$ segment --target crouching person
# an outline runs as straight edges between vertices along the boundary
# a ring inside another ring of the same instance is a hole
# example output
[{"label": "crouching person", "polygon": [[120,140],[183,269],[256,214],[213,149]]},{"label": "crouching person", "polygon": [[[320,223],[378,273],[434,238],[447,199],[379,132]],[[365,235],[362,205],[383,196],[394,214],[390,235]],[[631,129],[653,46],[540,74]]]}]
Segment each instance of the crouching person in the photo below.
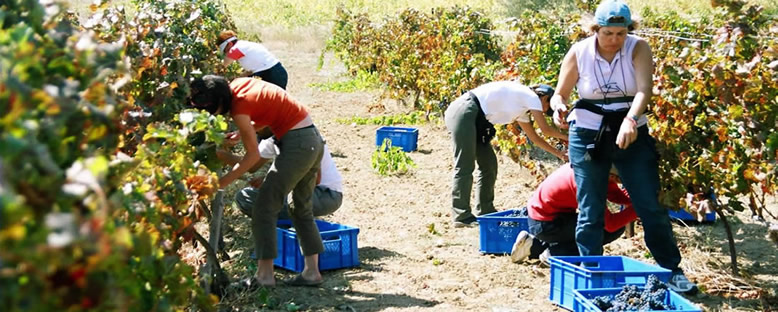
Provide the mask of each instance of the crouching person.
[{"label": "crouching person", "polygon": [[[541,183],[528,201],[527,208],[529,232],[523,231],[518,235],[511,252],[511,261],[520,262],[528,258],[533,259],[539,258],[546,263],[549,256],[579,256],[575,235],[578,216],[577,207],[575,178],[572,166],[568,163],[556,170]],[[612,168],[608,183],[607,200],[613,203],[623,205],[623,209],[617,213],[612,213],[606,207],[603,236],[603,243],[607,244],[619,238],[625,230],[625,225],[637,218],[626,190],[619,187],[617,172]]]},{"label": "crouching person", "polygon": [[[252,208],[252,229],[255,251],[258,259],[256,276],[248,282],[253,285],[272,286],[276,283],[273,270],[273,259],[277,257],[276,226],[278,215],[283,206],[285,196],[292,191],[294,205],[290,212],[290,216],[297,233],[304,258],[304,268],[301,274],[287,281],[291,285],[319,285],[322,281],[318,263],[318,255],[325,250],[312,212],[314,188],[322,157],[324,143],[306,108],[293,99],[281,87],[253,78],[238,78],[229,82],[222,76],[207,75],[192,82],[190,101],[193,106],[206,110],[213,114],[229,114],[237,127],[244,146],[257,146],[256,128],[268,127],[279,141],[280,153],[273,163],[258,191],[258,200]],[[219,182],[219,187],[224,188],[246,172],[260,160],[259,149],[248,148],[240,161]]]},{"label": "crouching person", "polygon": [[[318,217],[328,215],[333,213],[342,206],[343,196],[343,190],[342,177],[339,172],[328,148],[325,143],[324,150],[319,172],[317,176],[317,184],[314,190],[313,197],[313,213],[314,217]],[[244,188],[236,194],[236,202],[240,210],[249,217],[252,217],[251,208],[256,205],[258,199],[259,189],[262,183],[262,177],[250,181],[251,186]],[[273,138],[268,138],[260,142],[259,147],[259,151],[262,161],[271,160],[277,157],[280,151]],[[278,219],[289,219],[289,206],[285,200],[284,205],[279,215]]]}]

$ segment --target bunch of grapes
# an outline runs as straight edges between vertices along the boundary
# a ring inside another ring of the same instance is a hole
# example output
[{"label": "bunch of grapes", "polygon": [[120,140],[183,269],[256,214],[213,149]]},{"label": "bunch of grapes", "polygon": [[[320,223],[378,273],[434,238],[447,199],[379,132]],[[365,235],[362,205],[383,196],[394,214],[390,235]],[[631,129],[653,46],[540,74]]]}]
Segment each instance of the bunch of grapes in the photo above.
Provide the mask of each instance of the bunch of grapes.
[{"label": "bunch of grapes", "polygon": [[518,218],[521,218],[528,217],[527,207],[523,207],[522,208],[511,210],[513,211],[509,214],[504,217]]},{"label": "bunch of grapes", "polygon": [[609,296],[596,296],[592,301],[595,305],[603,311],[606,311],[612,307],[611,300],[613,299]]},{"label": "bunch of grapes", "polygon": [[597,307],[606,312],[629,311],[669,310],[676,309],[670,304],[666,304],[665,301],[667,294],[667,286],[663,283],[654,275],[649,275],[647,282],[642,291],[635,285],[625,285],[619,293],[613,297],[609,296],[598,296],[591,300]]},{"label": "bunch of grapes", "polygon": [[[508,214],[503,217],[510,218],[527,218],[528,216],[527,207],[522,207],[524,208],[516,209],[513,210]],[[499,223],[500,228],[501,227],[514,227],[519,226],[518,222],[512,221],[503,221]]]}]

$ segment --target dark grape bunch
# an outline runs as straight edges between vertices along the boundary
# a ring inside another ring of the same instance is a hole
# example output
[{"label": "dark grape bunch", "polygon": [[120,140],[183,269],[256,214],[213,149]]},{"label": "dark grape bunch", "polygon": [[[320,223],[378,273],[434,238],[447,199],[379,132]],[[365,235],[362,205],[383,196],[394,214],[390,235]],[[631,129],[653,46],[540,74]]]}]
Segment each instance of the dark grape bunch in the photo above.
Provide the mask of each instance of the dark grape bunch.
[{"label": "dark grape bunch", "polygon": [[[527,208],[525,207],[524,207],[519,209],[515,209],[510,213],[502,217],[511,218],[527,218],[528,216]],[[499,226],[504,227],[514,227],[519,226],[518,222],[512,221],[504,221],[499,223]]]},{"label": "dark grape bunch", "polygon": [[527,208],[525,207],[518,209],[511,210],[513,211],[509,214],[504,216],[507,217],[515,218],[518,217],[528,217],[528,215]]},{"label": "dark grape bunch", "polygon": [[595,305],[603,311],[609,312],[626,311],[642,311],[665,310],[675,310],[675,307],[670,304],[665,304],[665,300],[668,291],[667,286],[654,275],[649,275],[647,282],[642,291],[635,285],[629,285],[623,286],[622,290],[614,296],[597,296],[592,301]]}]

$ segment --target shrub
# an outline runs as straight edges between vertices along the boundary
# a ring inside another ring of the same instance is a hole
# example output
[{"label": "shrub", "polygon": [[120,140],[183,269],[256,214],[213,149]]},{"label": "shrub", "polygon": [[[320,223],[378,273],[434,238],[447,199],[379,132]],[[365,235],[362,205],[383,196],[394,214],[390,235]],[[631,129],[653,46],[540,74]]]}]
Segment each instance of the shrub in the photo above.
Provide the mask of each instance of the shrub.
[{"label": "shrub", "polygon": [[[165,34],[148,34],[150,54],[131,49],[145,46],[128,38],[129,24],[123,25],[119,15],[105,14],[90,21],[101,25],[82,30],[54,5],[43,6],[37,1],[5,1],[0,7],[0,109],[3,113],[0,124],[0,222],[0,309],[42,311],[89,310],[167,311],[191,306],[199,310],[211,310],[216,298],[205,295],[193,275],[194,269],[181,261],[177,252],[182,243],[193,234],[191,225],[201,217],[200,199],[204,198],[216,176],[209,170],[219,166],[210,155],[226,127],[225,119],[191,111],[184,112],[173,118],[173,107],[181,107],[184,90],[170,85],[179,81],[178,76],[162,74],[164,68],[186,77],[201,64],[206,68],[215,68],[215,59],[184,64],[158,57],[179,43],[161,40],[174,32],[179,39],[187,29],[199,29],[194,25],[168,28]],[[167,122],[148,123],[148,127],[132,126],[134,116],[171,116]],[[119,152],[133,136],[138,140],[129,155]],[[155,25],[174,25],[164,23],[133,25],[141,33]],[[166,88],[146,88],[149,81],[170,83]],[[151,106],[147,99],[175,98],[171,104],[163,100]],[[195,146],[187,144],[197,135],[203,135],[202,143]],[[190,5],[189,17],[202,6]],[[99,32],[109,27],[116,27],[114,32]],[[184,8],[169,14],[185,14]]]},{"label": "shrub", "polygon": [[352,74],[362,71],[378,73],[378,79],[386,85],[388,96],[403,101],[410,100],[412,107],[428,112],[442,110],[459,95],[492,78],[497,67],[500,50],[497,39],[489,33],[494,27],[488,18],[469,8],[454,7],[450,8],[437,8],[426,14],[414,9],[406,9],[395,18],[386,18],[380,23],[372,23],[365,14],[353,14],[342,8],[338,10],[332,38],[328,42],[325,51],[333,51],[343,61]]}]

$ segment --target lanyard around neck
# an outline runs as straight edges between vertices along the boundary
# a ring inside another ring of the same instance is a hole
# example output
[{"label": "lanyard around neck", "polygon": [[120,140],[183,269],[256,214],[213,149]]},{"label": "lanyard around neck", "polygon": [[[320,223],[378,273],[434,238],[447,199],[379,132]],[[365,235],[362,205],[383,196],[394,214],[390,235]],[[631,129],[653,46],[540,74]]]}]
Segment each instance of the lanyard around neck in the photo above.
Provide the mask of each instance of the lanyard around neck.
[{"label": "lanyard around neck", "polygon": [[[607,79],[606,79],[599,60],[597,60],[597,56],[599,53],[597,50],[598,43],[598,39],[599,38],[595,37],[594,47],[593,62],[598,66],[594,70],[595,79],[604,99],[610,92],[610,87],[613,74],[615,72],[614,68],[617,64],[621,66],[621,72],[623,83],[623,87],[626,88],[626,80],[624,76],[623,62],[620,61],[623,57],[622,52],[623,46],[617,53],[619,57],[611,67],[610,63],[609,65],[611,69],[610,73]],[[617,85],[617,90],[622,93],[622,95],[626,97],[626,93],[622,88]],[[598,76],[597,69],[598,67],[600,71]],[[600,78],[602,78],[603,82],[600,82]]]}]

